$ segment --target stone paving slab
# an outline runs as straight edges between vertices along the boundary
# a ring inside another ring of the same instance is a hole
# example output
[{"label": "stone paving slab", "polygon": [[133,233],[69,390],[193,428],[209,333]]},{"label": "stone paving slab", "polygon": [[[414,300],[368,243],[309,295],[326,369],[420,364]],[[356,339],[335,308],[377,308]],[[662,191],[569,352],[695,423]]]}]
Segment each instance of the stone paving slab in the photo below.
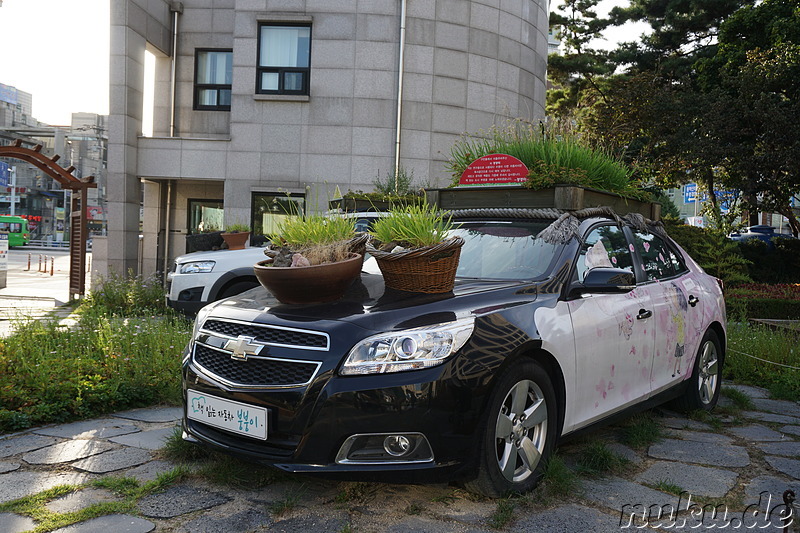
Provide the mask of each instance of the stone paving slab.
[{"label": "stone paving slab", "polygon": [[230,497],[218,492],[214,492],[204,489],[191,487],[184,485],[177,485],[169,488],[164,492],[147,496],[141,499],[138,504],[138,509],[142,515],[154,518],[170,518],[203,509],[208,509],[230,501]]},{"label": "stone paving slab", "polygon": [[123,475],[126,477],[132,477],[141,482],[151,481],[157,478],[160,474],[168,472],[174,469],[177,465],[168,461],[156,460],[141,465],[126,471]]},{"label": "stone paving slab", "polygon": [[728,470],[673,462],[659,461],[652,465],[645,471],[636,476],[635,481],[655,485],[661,481],[673,484],[693,495],[697,495],[709,497],[722,497],[735,486],[738,474]]},{"label": "stone paving slab", "polygon": [[109,490],[94,488],[86,488],[48,502],[45,507],[52,512],[57,513],[64,513],[77,511],[95,503],[99,503],[117,501],[121,499]]},{"label": "stone paving slab", "polygon": [[16,462],[0,461],[0,474],[3,474],[14,471],[20,469],[21,463]]},{"label": "stone paving slab", "polygon": [[175,422],[181,419],[183,412],[182,407],[156,407],[152,408],[145,408],[126,411],[112,414],[114,417],[145,422],[156,423],[162,423]]},{"label": "stone paving slab", "polygon": [[782,427],[781,426],[780,431],[796,436],[800,437],[800,426],[794,425],[786,425]]},{"label": "stone paving slab", "polygon": [[660,424],[668,428],[679,430],[684,429],[698,431],[710,431],[712,430],[711,426],[705,423],[698,421],[685,418],[671,416],[671,417],[662,418],[658,420]]},{"label": "stone paving slab", "polygon": [[782,503],[782,496],[784,491],[788,489],[794,490],[796,495],[800,495],[800,481],[792,481],[788,482],[775,476],[762,475],[752,479],[745,487],[745,493],[746,497],[745,504],[754,504],[762,503],[759,508],[764,509],[764,505],[770,505],[770,508],[775,505]]},{"label": "stone paving slab", "polygon": [[668,439],[661,442],[651,445],[648,451],[649,456],[658,459],[666,459],[690,463],[726,467],[744,467],[750,464],[749,456],[745,448],[732,445],[724,446],[712,445],[702,442]]},{"label": "stone paving slab", "polygon": [[20,533],[34,529],[35,523],[32,519],[26,516],[19,515],[12,513],[0,513],[0,525],[3,533]]},{"label": "stone paving slab", "polygon": [[646,507],[653,505],[663,506],[669,504],[678,505],[678,496],[668,494],[616,477],[588,481],[583,484],[584,490],[583,499],[590,501],[618,513],[622,511],[625,505],[627,509],[639,505]]},{"label": "stone paving slab", "polygon": [[598,533],[620,533],[620,514],[609,515],[591,508],[571,504],[552,509],[539,513],[528,515],[514,523],[508,531],[530,533],[572,533],[580,531]]},{"label": "stone paving slab", "polygon": [[141,465],[153,459],[152,455],[149,451],[138,448],[129,448],[125,448],[109,451],[72,463],[72,467],[84,471],[101,474]]},{"label": "stone paving slab", "polygon": [[670,430],[665,433],[671,437],[686,441],[712,444],[719,445],[725,445],[733,443],[733,438],[721,434],[695,431],[677,430]]},{"label": "stone paving slab", "polygon": [[752,400],[756,408],[763,411],[767,411],[773,413],[782,413],[780,414],[796,417],[800,417],[800,403],[781,400],[774,400],[768,399],[756,398]]},{"label": "stone paving slab", "polygon": [[758,447],[763,450],[767,454],[784,456],[792,458],[796,458],[800,457],[800,442],[794,441],[786,441],[782,442],[774,442],[758,444]]},{"label": "stone paving slab", "polygon": [[139,431],[139,428],[130,423],[116,419],[107,418],[73,423],[44,428],[36,430],[32,433],[42,435],[72,439],[107,438]]},{"label": "stone paving slab", "polygon": [[641,455],[631,448],[623,444],[615,442],[607,443],[607,449],[636,465],[641,464],[644,460]]},{"label": "stone paving slab", "polygon": [[750,442],[782,441],[785,437],[780,433],[764,426],[759,424],[752,424],[754,425],[732,428],[729,431],[737,436]]},{"label": "stone paving slab", "polygon": [[781,473],[796,479],[800,480],[800,460],[773,456],[765,456],[764,458],[768,464]]},{"label": "stone paving slab", "polygon": [[273,525],[273,519],[263,510],[253,509],[249,509],[225,516],[215,516],[203,515],[187,523],[184,527],[188,533],[219,533],[242,532],[263,531]]},{"label": "stone paving slab", "polygon": [[27,434],[26,435],[0,440],[0,458],[4,458],[50,446],[58,441],[51,437]]},{"label": "stone paving slab", "polygon": [[148,533],[154,530],[156,525],[150,521],[128,515],[115,514],[100,517],[55,530],[53,533]]},{"label": "stone paving slab", "polygon": [[742,414],[745,418],[755,419],[767,422],[800,425],[800,418],[792,416],[781,415],[773,413],[769,413],[757,411],[743,411]]},{"label": "stone paving slab", "polygon": [[58,485],[63,485],[72,484],[76,485],[86,483],[89,478],[86,474],[74,473],[57,473],[33,471],[18,471],[0,475],[0,503],[11,501],[22,497],[40,492],[54,487]]},{"label": "stone paving slab", "polygon": [[174,432],[174,427],[168,427],[125,435],[117,437],[111,438],[110,441],[115,443],[150,450],[157,450],[163,447],[167,438],[171,436]]},{"label": "stone paving slab", "polygon": [[23,455],[23,460],[30,464],[53,464],[64,463],[92,456],[114,448],[114,446],[106,442],[90,440],[74,440],[57,444],[31,452],[27,453]]}]

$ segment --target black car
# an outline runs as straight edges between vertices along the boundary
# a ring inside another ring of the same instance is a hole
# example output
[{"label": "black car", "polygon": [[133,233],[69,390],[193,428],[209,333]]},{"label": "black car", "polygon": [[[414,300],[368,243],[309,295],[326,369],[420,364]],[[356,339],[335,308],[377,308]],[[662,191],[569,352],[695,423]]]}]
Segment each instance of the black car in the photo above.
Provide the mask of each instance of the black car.
[{"label": "black car", "polygon": [[182,365],[185,404],[184,438],[292,472],[428,471],[464,481],[470,489],[492,496],[533,488],[557,439],[624,411],[676,398],[687,408],[711,409],[717,402],[727,334],[721,283],[707,274],[665,234],[661,226],[634,215],[621,218],[606,208],[560,214],[552,210],[494,209],[454,211],[455,233],[465,238],[454,291],[436,296],[385,289],[382,276],[366,269],[340,301],[315,305],[283,305],[260,287],[202,309]]}]

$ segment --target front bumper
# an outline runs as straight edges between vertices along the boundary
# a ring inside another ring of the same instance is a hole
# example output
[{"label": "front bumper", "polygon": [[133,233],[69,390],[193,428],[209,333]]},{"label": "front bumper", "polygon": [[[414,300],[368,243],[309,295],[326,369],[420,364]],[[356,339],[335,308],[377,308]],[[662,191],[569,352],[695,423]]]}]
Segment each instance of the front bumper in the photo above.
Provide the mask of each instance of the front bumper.
[{"label": "front bumper", "polygon": [[[475,455],[475,437],[484,396],[477,384],[482,378],[477,373],[470,379],[466,379],[456,359],[430,369],[392,374],[341,377],[335,374],[335,369],[322,368],[313,381],[304,387],[263,389],[230,387],[208,375],[189,360],[183,368],[184,398],[189,389],[221,398],[266,408],[270,412],[267,440],[260,440],[215,428],[187,417],[185,404],[183,424],[184,438],[251,460],[294,472],[359,472],[450,469],[468,465]],[[380,462],[336,462],[337,454],[350,436],[361,434],[393,434],[412,433],[424,435],[432,451],[433,459],[425,462],[386,461]]]}]

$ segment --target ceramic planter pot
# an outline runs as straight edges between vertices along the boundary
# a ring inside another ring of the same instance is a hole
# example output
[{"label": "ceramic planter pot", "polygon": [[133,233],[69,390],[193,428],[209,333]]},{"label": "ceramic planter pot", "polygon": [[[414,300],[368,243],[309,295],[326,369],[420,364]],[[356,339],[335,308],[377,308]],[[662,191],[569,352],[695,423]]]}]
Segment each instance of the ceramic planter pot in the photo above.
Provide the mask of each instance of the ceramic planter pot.
[{"label": "ceramic planter pot", "polygon": [[229,250],[237,250],[244,249],[247,241],[250,235],[250,232],[237,232],[235,233],[222,233],[222,237],[224,241],[227,245]]},{"label": "ceramic planter pot", "polygon": [[260,283],[282,303],[291,304],[305,304],[330,302],[341,298],[352,283],[360,275],[363,258],[360,254],[350,252],[350,257],[343,261],[305,267],[271,267],[272,259],[259,262],[254,267],[255,274]]}]

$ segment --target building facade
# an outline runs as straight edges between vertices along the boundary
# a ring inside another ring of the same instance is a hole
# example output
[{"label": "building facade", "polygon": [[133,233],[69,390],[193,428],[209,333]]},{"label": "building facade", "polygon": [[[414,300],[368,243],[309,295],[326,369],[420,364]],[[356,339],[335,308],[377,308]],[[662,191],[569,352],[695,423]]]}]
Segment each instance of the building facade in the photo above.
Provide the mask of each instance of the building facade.
[{"label": "building facade", "polygon": [[[450,179],[444,166],[454,142],[465,132],[478,133],[515,116],[535,121],[544,117],[548,19],[548,0],[183,0],[112,0],[108,202],[109,232],[105,266],[123,272],[132,267],[144,274],[166,270],[175,256],[184,252],[186,234],[242,221],[263,232],[270,225],[271,212],[288,194],[311,209],[320,209],[336,190],[371,190],[373,180],[394,171],[396,164],[413,173],[419,185],[445,185]],[[152,137],[142,137],[145,50],[156,55]]]},{"label": "building facade", "polygon": [[[104,234],[103,186],[105,175],[106,140],[105,116],[89,113],[72,113],[71,126],[52,126],[36,120],[32,114],[33,95],[9,85],[0,84],[0,145],[9,145],[17,141],[30,148],[41,144],[43,153],[51,157],[59,155],[58,163],[64,167],[75,166],[73,175],[77,177],[94,176],[99,188],[88,190],[89,229],[94,234]],[[27,218],[32,239],[46,243],[68,242],[69,214],[65,206],[69,206],[69,191],[64,191],[58,182],[33,165],[17,159],[5,158],[0,160],[0,214],[13,214]],[[5,168],[14,168],[13,186]]]}]

